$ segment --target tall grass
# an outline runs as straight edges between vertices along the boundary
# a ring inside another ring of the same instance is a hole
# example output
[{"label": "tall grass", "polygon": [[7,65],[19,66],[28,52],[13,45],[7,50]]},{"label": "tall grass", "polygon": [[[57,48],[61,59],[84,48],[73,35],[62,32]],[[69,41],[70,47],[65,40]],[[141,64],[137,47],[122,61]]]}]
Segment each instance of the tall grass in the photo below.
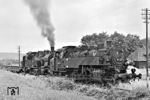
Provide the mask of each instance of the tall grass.
[{"label": "tall grass", "polygon": [[[94,85],[77,84],[75,83],[71,80],[69,80],[65,78],[60,78],[56,77],[54,78],[50,78],[46,79],[48,85],[47,86],[52,88],[53,89],[67,91],[74,91],[79,92],[80,95],[84,95],[88,96],[93,97],[99,100],[145,100],[150,99],[150,91],[145,85],[144,86],[145,82],[144,80],[138,82],[134,82],[130,84],[125,83],[121,83],[118,85],[110,87],[112,88],[107,88],[101,87],[97,85],[92,84]],[[142,84],[144,85],[141,85]]]},{"label": "tall grass", "polygon": [[[147,100],[149,99],[150,100],[150,91],[147,87],[146,89],[146,81],[144,80],[133,82],[131,84],[121,83],[118,85],[110,87],[112,88],[107,88],[101,87],[95,84],[91,85],[84,84],[74,83],[74,81],[63,77],[50,77],[40,76],[36,77],[31,75],[24,75],[26,76],[10,73],[12,72],[1,71],[5,77],[3,78],[3,82],[5,82],[5,84],[0,83],[5,86],[5,85],[9,85],[12,83],[22,88],[21,89],[23,94],[20,98],[26,98],[24,99],[15,99],[18,100],[24,100],[30,98],[30,100],[46,100],[47,97],[48,99],[48,100],[52,97],[55,97],[51,95],[56,95],[56,96],[61,93],[63,94],[61,95],[66,95],[66,91],[70,93],[78,93],[78,95],[72,96],[70,96],[70,98],[82,95],[85,95],[93,98],[93,97],[97,99],[98,100]],[[67,99],[65,98],[67,97],[63,96],[64,98],[61,100]],[[14,100],[12,99],[7,99],[10,100]],[[85,99],[83,100],[88,100],[86,99]],[[150,82],[149,85],[150,87]],[[57,100],[59,99],[58,97]],[[55,91],[56,89],[56,93]],[[1,100],[1,96],[0,98]]]}]

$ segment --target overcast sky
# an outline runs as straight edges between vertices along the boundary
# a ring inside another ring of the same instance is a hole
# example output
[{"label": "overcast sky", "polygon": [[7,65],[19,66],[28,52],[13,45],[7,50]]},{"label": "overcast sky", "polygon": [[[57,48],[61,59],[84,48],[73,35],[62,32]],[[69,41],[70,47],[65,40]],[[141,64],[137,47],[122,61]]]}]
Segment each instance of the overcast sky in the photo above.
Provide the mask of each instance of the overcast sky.
[{"label": "overcast sky", "polygon": [[[55,28],[55,32],[56,48],[59,48],[66,45],[79,45],[82,37],[87,34],[106,32],[109,34],[111,34],[115,31],[122,33],[125,35],[129,33],[135,34],[140,36],[141,38],[145,38],[145,25],[142,21],[141,10],[143,8],[150,7],[150,0],[51,0],[50,8],[51,20]],[[41,32],[34,19],[31,14],[29,7],[25,4],[23,0],[0,0],[0,43],[1,49],[0,47],[0,52],[17,52],[17,46],[20,45],[22,52],[35,51],[49,49],[49,44],[46,38],[42,37]]]}]

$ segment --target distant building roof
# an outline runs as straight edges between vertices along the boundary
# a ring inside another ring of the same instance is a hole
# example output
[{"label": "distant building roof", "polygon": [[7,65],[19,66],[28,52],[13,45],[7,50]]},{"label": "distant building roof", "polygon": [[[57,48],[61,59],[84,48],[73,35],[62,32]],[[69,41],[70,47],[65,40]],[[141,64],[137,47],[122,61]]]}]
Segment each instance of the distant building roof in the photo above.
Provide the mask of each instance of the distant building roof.
[{"label": "distant building roof", "polygon": [[[130,54],[128,58],[134,61],[146,61],[146,49],[144,48],[137,48],[139,49],[135,50],[135,52],[131,53],[131,56]],[[150,57],[150,49],[148,50],[149,52],[149,59]]]}]

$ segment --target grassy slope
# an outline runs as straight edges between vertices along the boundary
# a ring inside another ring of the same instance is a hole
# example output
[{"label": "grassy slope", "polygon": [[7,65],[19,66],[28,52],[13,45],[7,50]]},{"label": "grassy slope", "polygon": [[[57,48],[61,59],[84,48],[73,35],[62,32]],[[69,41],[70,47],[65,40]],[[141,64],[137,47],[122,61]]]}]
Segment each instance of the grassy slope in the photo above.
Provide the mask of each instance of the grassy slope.
[{"label": "grassy slope", "polygon": [[[9,72],[0,70],[0,100],[95,100],[91,98],[77,94],[79,93],[74,92],[70,92],[54,90],[51,88],[47,87],[47,84],[39,78],[33,76],[25,75],[27,76],[19,75]],[[10,86],[15,87],[19,87],[20,89],[20,95],[18,96],[8,96],[6,90],[7,92],[7,87],[12,87]]]},{"label": "grassy slope", "polygon": [[[18,59],[18,53],[10,53],[4,52],[0,52],[0,60],[3,59]],[[24,54],[19,55],[21,56],[21,59]]]},{"label": "grassy slope", "polygon": [[[137,79],[135,82],[131,82],[131,84],[120,83],[119,85],[113,86],[110,89],[97,86],[98,85],[89,85],[77,84],[70,80],[64,78],[56,77],[45,77],[41,76],[37,77],[29,75],[23,76],[25,75],[20,75],[5,71],[1,71],[0,69],[0,81],[1,79],[0,86],[0,100],[93,100],[93,98],[95,98],[99,100],[146,100],[150,99],[150,89],[146,88],[146,81],[144,80],[137,81]],[[21,95],[12,97],[13,96],[7,96],[6,93],[6,88],[9,86],[18,86],[20,89],[20,94]],[[150,87],[150,83],[149,81],[149,85]]]}]

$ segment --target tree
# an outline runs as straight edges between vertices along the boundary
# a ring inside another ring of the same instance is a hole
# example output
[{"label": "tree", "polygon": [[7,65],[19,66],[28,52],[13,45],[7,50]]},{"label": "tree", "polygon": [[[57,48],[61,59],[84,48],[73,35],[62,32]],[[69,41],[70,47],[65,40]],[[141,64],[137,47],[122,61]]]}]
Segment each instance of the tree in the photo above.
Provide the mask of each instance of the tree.
[{"label": "tree", "polygon": [[114,31],[114,35],[113,33],[110,37],[113,41],[113,44],[114,48],[122,48],[122,49],[124,52],[126,56],[127,56],[133,52],[138,48],[142,47],[142,43],[139,37],[140,36],[129,34],[126,36],[125,36],[122,34],[115,32]]},{"label": "tree", "polygon": [[129,34],[128,34],[125,39],[125,41],[127,45],[129,52],[133,52],[138,48],[143,46],[143,45],[139,37],[140,36]]},{"label": "tree", "polygon": [[101,43],[105,41],[105,40],[109,38],[109,36],[105,33],[107,32],[103,32],[98,34],[94,33],[91,35],[87,35],[82,37],[81,41],[82,45],[91,46],[96,46]]},{"label": "tree", "polygon": [[114,48],[118,49],[117,48],[122,50],[125,54],[127,56],[131,53],[133,52],[138,48],[143,46],[143,44],[140,39],[139,36],[135,35],[129,34],[126,36],[120,33],[116,32],[115,32],[109,36],[109,35],[106,34],[106,32],[104,32],[97,34],[95,33],[91,35],[87,35],[83,37],[82,37],[81,41],[82,45],[87,46],[97,46],[97,49],[99,44],[104,44],[105,41],[109,39],[113,42],[112,43],[113,48]]},{"label": "tree", "polygon": [[122,39],[126,38],[125,37],[123,34],[119,33],[116,31],[111,35],[110,34],[110,38],[113,40],[117,38]]},{"label": "tree", "polygon": [[119,55],[124,55],[122,57],[126,58],[129,54],[127,47],[128,49],[128,47],[125,40],[126,36],[125,36],[122,34],[117,32],[113,32],[115,33],[110,36],[110,37],[112,41],[112,48],[116,50],[114,51],[118,51]]},{"label": "tree", "polygon": [[126,46],[125,40],[125,36],[124,35],[117,32],[113,32],[115,33],[110,36],[110,37],[112,41],[112,45],[115,47],[117,47],[120,48],[118,47],[123,48],[121,47]]}]

